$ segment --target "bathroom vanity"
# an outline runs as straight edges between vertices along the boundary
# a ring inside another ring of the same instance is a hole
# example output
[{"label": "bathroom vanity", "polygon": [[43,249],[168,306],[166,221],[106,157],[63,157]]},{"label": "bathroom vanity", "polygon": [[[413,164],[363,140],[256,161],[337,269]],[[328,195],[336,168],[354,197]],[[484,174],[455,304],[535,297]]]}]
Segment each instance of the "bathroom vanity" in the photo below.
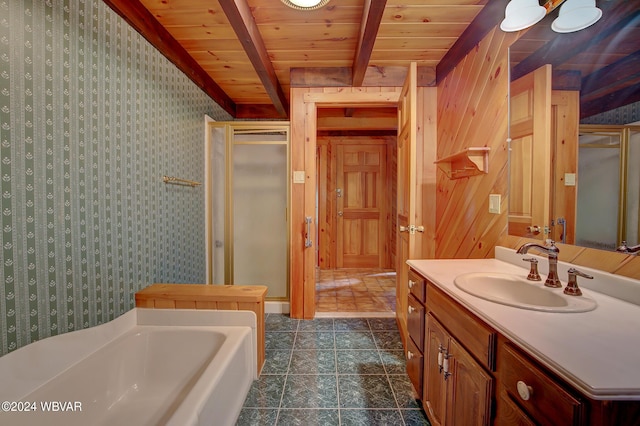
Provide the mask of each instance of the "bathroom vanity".
[{"label": "bathroom vanity", "polygon": [[[562,308],[535,310],[506,305],[475,296],[461,290],[454,282],[457,277],[468,273],[507,274],[526,277],[528,270],[518,265],[522,257],[510,249],[497,247],[496,259],[410,260],[408,314],[406,347],[407,371],[433,425],[625,425],[640,424],[640,367],[638,363],[640,347],[640,306],[590,289],[609,284],[609,280],[622,279],[620,286],[628,288],[630,293],[640,290],[638,281],[615,277],[586,268],[579,268],[595,275],[595,279],[580,281],[584,296],[569,296],[595,300],[595,308],[584,312],[562,312]],[[562,284],[566,286],[568,265],[561,262],[558,268]],[[542,281],[531,285],[543,287]],[[547,260],[540,257],[541,266]]]}]

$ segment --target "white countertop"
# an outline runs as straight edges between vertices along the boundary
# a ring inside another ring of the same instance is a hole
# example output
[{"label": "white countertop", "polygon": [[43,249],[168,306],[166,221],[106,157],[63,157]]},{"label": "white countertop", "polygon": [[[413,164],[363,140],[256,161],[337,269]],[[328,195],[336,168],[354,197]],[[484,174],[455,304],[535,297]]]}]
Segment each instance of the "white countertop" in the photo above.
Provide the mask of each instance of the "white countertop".
[{"label": "white countertop", "polygon": [[[408,260],[409,265],[491,326],[590,398],[601,400],[640,400],[640,306],[590,289],[618,285],[631,295],[629,299],[634,300],[640,290],[640,281],[623,278],[621,285],[617,276],[581,267],[576,268],[595,276],[595,280],[578,280],[584,296],[594,299],[599,304],[594,311],[579,313],[550,313],[517,308],[488,301],[462,291],[454,285],[454,278],[460,274],[474,272],[495,272],[521,274],[526,277],[529,263],[522,262],[525,267],[517,266],[523,257],[533,257],[517,255],[510,249],[499,247],[495,249],[497,259]],[[572,265],[559,262],[559,274],[564,287],[567,278],[566,269]],[[543,280],[546,276],[546,257],[532,256],[540,258],[540,273]]]}]

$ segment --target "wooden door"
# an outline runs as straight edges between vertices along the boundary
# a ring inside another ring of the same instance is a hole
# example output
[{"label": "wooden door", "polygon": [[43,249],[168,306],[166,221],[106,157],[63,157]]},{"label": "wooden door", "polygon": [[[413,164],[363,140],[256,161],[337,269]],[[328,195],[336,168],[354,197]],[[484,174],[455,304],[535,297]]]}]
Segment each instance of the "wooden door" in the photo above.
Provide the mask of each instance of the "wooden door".
[{"label": "wooden door", "polygon": [[385,266],[385,254],[384,250],[386,231],[386,147],[382,145],[338,145],[336,163],[337,177],[336,182],[337,204],[336,263],[337,268],[380,268]]},{"label": "wooden door", "polygon": [[449,367],[451,375],[447,379],[447,406],[445,422],[448,425],[488,426],[491,420],[491,397],[493,390],[493,379],[465,350],[455,339],[451,338],[449,344]]},{"label": "wooden door", "polygon": [[511,134],[509,208],[509,234],[545,240],[548,236],[545,231],[550,225],[549,212],[550,208],[551,160],[551,65],[546,65],[511,83],[511,96],[510,100],[511,110],[510,130]]},{"label": "wooden door", "polygon": [[417,180],[416,175],[417,163],[416,147],[417,133],[417,68],[416,63],[411,63],[398,103],[397,178],[397,196],[396,263],[396,275],[397,279],[396,292],[396,313],[403,338],[407,335],[408,276],[409,268],[405,261],[411,258],[418,258],[421,254],[421,244],[417,244],[415,231],[408,230],[413,226],[422,226],[418,222],[416,202]]},{"label": "wooden door", "polygon": [[551,221],[551,232],[549,236],[552,240],[569,244],[575,244],[575,235],[577,200],[577,184],[576,180],[578,167],[579,95],[579,91],[554,91],[552,93],[552,120],[551,163],[552,177],[551,182],[552,196],[550,209]]},{"label": "wooden door", "polygon": [[427,314],[425,336],[426,334],[424,361],[425,359],[425,376],[423,394],[425,406],[429,419],[432,425],[437,426],[443,425],[445,420],[446,398],[446,386],[447,382],[444,377],[442,368],[443,356],[449,350],[448,345],[449,339],[448,335],[443,328],[431,314]]}]

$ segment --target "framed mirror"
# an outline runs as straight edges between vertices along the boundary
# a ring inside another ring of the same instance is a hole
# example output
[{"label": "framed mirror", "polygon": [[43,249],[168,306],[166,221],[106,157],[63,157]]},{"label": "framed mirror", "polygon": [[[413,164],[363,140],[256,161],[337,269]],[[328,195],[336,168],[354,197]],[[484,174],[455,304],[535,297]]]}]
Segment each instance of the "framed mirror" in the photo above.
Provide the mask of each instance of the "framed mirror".
[{"label": "framed mirror", "polygon": [[[638,244],[638,198],[640,178],[636,169],[640,168],[640,137],[636,123],[640,120],[640,7],[626,0],[602,0],[597,5],[603,12],[601,20],[582,31],[564,34],[556,33],[551,29],[551,24],[558,14],[557,10],[529,29],[510,48],[511,75],[510,120],[510,142],[509,234],[603,249],[615,250],[624,239],[629,246]],[[604,136],[596,132],[619,133],[618,143],[608,138],[604,149]],[[596,156],[606,154],[606,161]]]}]

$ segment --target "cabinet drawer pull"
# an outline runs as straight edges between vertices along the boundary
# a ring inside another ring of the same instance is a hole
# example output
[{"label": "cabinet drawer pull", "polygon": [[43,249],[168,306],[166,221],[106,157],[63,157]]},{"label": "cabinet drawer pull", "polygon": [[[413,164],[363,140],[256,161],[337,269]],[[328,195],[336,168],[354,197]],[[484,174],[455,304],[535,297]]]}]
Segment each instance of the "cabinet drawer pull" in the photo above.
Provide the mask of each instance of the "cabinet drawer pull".
[{"label": "cabinet drawer pull", "polygon": [[408,306],[408,313],[410,314],[414,312],[415,310],[416,309],[412,306]]},{"label": "cabinet drawer pull", "polygon": [[409,349],[407,352],[407,359],[410,360],[414,358],[415,356]]},{"label": "cabinet drawer pull", "polygon": [[526,401],[530,399],[532,394],[533,394],[533,388],[522,381],[518,381],[517,384],[517,389],[518,393],[522,400]]},{"label": "cabinet drawer pull", "polygon": [[415,281],[411,280],[409,280],[408,283],[408,287],[409,289],[413,288],[413,287],[416,283]]}]

